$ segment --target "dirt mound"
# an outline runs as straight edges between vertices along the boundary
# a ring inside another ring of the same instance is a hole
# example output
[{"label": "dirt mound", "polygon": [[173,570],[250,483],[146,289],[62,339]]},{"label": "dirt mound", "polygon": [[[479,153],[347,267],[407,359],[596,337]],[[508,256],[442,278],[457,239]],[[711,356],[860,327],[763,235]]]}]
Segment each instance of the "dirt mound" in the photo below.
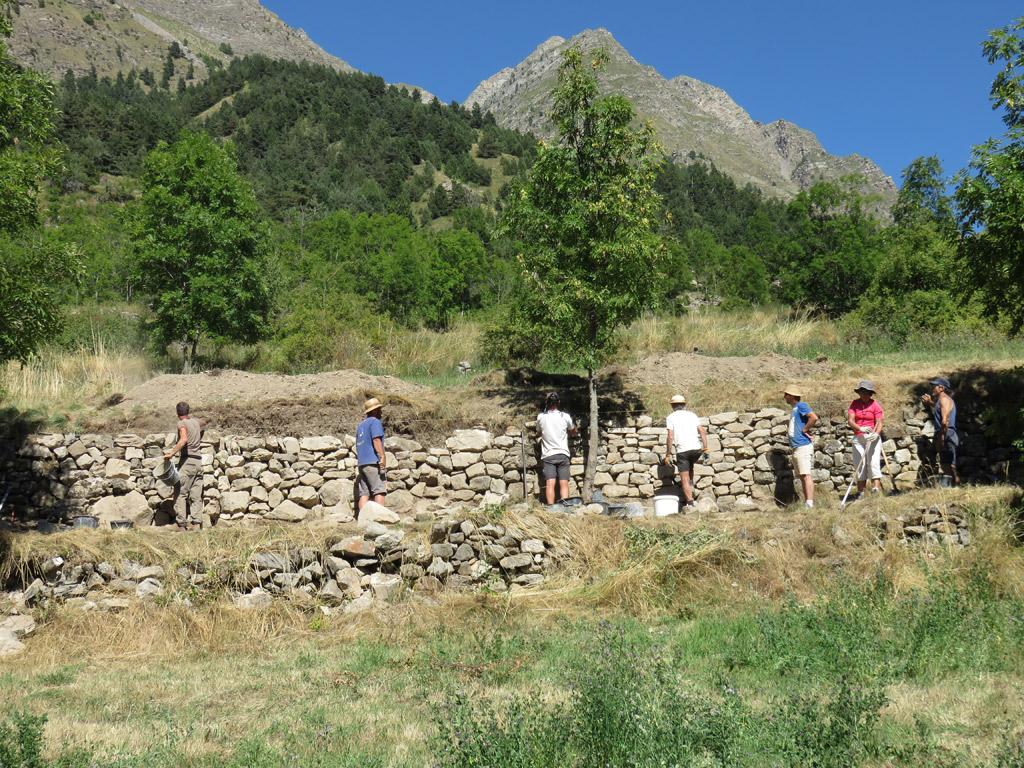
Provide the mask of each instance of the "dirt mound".
[{"label": "dirt mound", "polygon": [[359,371],[347,370],[293,376],[226,370],[189,375],[159,375],[131,390],[117,406],[102,410],[87,423],[91,430],[157,432],[173,428],[175,403],[188,401],[194,412],[215,429],[241,434],[331,434],[351,431],[362,414],[362,403],[367,396],[378,396],[388,405],[389,421],[400,423],[415,411],[414,404],[429,396],[431,390],[390,376],[374,376]]},{"label": "dirt mound", "polygon": [[356,370],[343,370],[314,374],[292,375],[253,373],[235,370],[223,370],[190,375],[163,374],[155,377],[131,390],[117,408],[147,407],[172,409],[176,403],[183,400],[197,406],[207,407],[219,403],[252,403],[285,399],[298,400],[320,397],[334,397],[352,395],[393,395],[409,398],[425,392],[424,388],[391,376],[373,376]]},{"label": "dirt mound", "polygon": [[784,382],[793,379],[804,379],[830,374],[832,367],[829,362],[815,362],[774,354],[744,357],[715,357],[682,352],[649,357],[634,365],[621,370],[622,377],[628,386],[657,387],[670,387],[685,390],[710,382],[729,382],[735,384],[755,384],[762,381]]}]

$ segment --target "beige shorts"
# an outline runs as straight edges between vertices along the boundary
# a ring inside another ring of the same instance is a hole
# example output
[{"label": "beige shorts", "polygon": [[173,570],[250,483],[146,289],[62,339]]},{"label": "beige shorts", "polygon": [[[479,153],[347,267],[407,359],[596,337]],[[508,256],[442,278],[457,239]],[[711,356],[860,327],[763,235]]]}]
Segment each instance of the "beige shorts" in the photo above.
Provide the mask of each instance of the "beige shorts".
[{"label": "beige shorts", "polygon": [[798,475],[811,475],[814,463],[814,448],[813,444],[807,444],[793,448],[793,462]]}]

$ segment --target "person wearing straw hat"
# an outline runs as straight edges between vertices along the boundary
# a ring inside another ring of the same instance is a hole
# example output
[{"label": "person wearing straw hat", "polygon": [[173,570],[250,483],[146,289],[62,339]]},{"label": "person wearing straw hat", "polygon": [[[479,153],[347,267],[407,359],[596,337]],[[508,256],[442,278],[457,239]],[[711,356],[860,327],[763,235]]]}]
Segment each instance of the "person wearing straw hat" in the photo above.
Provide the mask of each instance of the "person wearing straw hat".
[{"label": "person wearing straw hat", "polygon": [[370,398],[364,402],[364,418],[356,429],[356,453],[358,466],[357,477],[357,506],[360,511],[371,497],[375,502],[383,504],[386,496],[386,453],[384,447],[384,428],[381,420],[382,405],[377,398]]},{"label": "person wearing straw hat", "polygon": [[954,485],[958,485],[960,481],[957,466],[957,459],[959,447],[959,438],[957,428],[957,408],[951,393],[950,380],[942,376],[929,381],[933,393],[923,395],[921,399],[923,405],[931,411],[935,430],[935,446],[942,471],[951,476]]},{"label": "person wearing straw hat", "polygon": [[789,444],[793,451],[793,461],[796,473],[800,478],[805,506],[811,509],[814,505],[814,486],[812,473],[814,465],[814,449],[811,431],[818,421],[818,417],[803,399],[802,391],[796,385],[788,385],[783,392],[785,402],[792,407],[788,432]]},{"label": "person wearing straw hat", "polygon": [[189,403],[183,401],[176,404],[178,438],[176,444],[164,452],[164,459],[170,461],[177,453],[181,456],[178,467],[179,482],[175,490],[173,505],[177,525],[180,530],[202,529],[203,497],[203,466],[200,451],[202,428],[199,420],[191,416]]},{"label": "person wearing straw hat", "polygon": [[708,452],[707,433],[706,428],[700,424],[699,418],[693,411],[686,408],[686,398],[681,394],[675,394],[670,400],[672,411],[666,419],[667,435],[665,463],[670,465],[674,463],[678,471],[684,498],[683,506],[693,505],[694,501],[693,482],[695,465],[699,463],[702,455]]},{"label": "person wearing straw hat", "polygon": [[847,412],[848,424],[853,432],[853,457],[857,480],[857,496],[864,492],[868,479],[872,482],[872,493],[881,493],[881,434],[884,423],[884,410],[875,397],[875,388],[870,380],[860,380],[854,391],[859,397],[852,401]]}]

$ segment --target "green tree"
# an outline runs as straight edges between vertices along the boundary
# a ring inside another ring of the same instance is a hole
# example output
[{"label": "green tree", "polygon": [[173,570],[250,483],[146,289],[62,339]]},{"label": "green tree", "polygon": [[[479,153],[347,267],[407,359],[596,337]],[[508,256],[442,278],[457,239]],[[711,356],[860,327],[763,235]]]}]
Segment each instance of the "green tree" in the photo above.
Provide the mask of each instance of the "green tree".
[{"label": "green tree", "polygon": [[55,117],[53,85],[44,76],[20,67],[10,56],[5,40],[13,31],[7,15],[11,6],[10,0],[0,0],[0,231],[14,231],[38,222],[38,182],[58,167],[59,155],[54,136]]},{"label": "green tree", "polygon": [[809,189],[801,192],[788,204],[787,212],[794,235],[777,247],[773,273],[779,276],[779,297],[788,303],[812,306],[831,316],[843,315],[855,307],[859,297],[871,282],[880,253],[878,224],[864,213],[859,196],[852,183],[818,182]]},{"label": "green tree", "polygon": [[890,229],[885,235],[883,253],[872,281],[862,296],[853,316],[869,327],[880,330],[901,344],[915,335],[927,333],[948,333],[965,330],[978,323],[978,311],[972,302],[965,302],[957,294],[956,244],[936,221],[926,218]]},{"label": "green tree", "polygon": [[941,229],[952,233],[955,229],[955,219],[950,196],[946,192],[948,182],[944,175],[939,157],[933,155],[915,159],[903,172],[903,182],[892,210],[893,219],[897,226],[907,226],[922,220],[931,220]]},{"label": "green tree", "polygon": [[960,252],[970,286],[978,289],[988,315],[1006,318],[1015,333],[1024,327],[1024,213],[1024,16],[1013,23],[992,33],[982,45],[984,55],[990,63],[1003,65],[992,83],[990,98],[995,109],[1002,109],[1007,131],[1004,136],[974,147],[970,167],[959,175],[955,197],[959,208],[961,233]]},{"label": "green tree", "polygon": [[599,96],[596,72],[607,63],[607,53],[599,50],[588,63],[579,47],[565,52],[553,96],[552,118],[558,133],[557,141],[541,147],[526,181],[510,195],[501,220],[501,233],[519,242],[519,258],[526,291],[520,307],[514,307],[503,329],[492,329],[490,350],[500,336],[517,346],[529,334],[537,340],[532,347],[513,350],[586,369],[589,394],[589,444],[583,494],[590,499],[597,462],[599,423],[596,372],[615,346],[616,331],[653,305],[664,251],[655,232],[661,202],[653,187],[656,171],[653,130],[650,125],[634,126],[636,114],[631,103],[621,95]]},{"label": "green tree", "polygon": [[55,112],[52,87],[42,76],[21,68],[10,57],[5,41],[12,31],[8,16],[12,3],[0,0],[0,363],[13,359],[25,361],[41,343],[59,333],[62,321],[59,305],[59,291],[77,276],[79,263],[74,249],[50,248],[39,242],[32,228],[38,221],[38,188],[43,177],[58,167],[58,151],[54,136]]},{"label": "green tree", "polygon": [[270,306],[267,272],[267,230],[250,186],[239,177],[231,143],[220,146],[205,134],[184,133],[172,146],[162,142],[146,158],[142,180],[142,198],[132,211],[129,227],[142,290],[152,298],[157,342],[181,344],[186,372],[192,371],[198,342],[204,337],[252,343],[263,335]]}]

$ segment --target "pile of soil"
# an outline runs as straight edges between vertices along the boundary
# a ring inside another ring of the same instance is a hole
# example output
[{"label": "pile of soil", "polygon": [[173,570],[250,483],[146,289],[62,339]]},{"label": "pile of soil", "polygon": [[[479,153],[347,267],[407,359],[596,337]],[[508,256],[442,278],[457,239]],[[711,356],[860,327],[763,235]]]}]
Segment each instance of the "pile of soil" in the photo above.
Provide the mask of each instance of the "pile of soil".
[{"label": "pile of soil", "polygon": [[159,375],[131,390],[114,406],[100,411],[86,425],[93,430],[146,433],[172,430],[175,421],[174,408],[178,401],[188,401],[194,414],[203,419],[211,429],[238,434],[280,434],[301,435],[351,433],[362,416],[362,404],[367,397],[377,397],[387,404],[389,423],[401,425],[418,411],[415,404],[430,393],[429,389],[389,376],[373,376],[359,371],[347,370],[293,376],[226,370],[187,375]]},{"label": "pile of soil", "polygon": [[628,387],[668,387],[685,390],[710,382],[728,382],[739,385],[754,384],[765,381],[784,382],[795,379],[799,380],[828,375],[833,368],[829,362],[814,362],[776,354],[736,357],[715,357],[682,352],[648,357],[634,365],[619,371]]}]

